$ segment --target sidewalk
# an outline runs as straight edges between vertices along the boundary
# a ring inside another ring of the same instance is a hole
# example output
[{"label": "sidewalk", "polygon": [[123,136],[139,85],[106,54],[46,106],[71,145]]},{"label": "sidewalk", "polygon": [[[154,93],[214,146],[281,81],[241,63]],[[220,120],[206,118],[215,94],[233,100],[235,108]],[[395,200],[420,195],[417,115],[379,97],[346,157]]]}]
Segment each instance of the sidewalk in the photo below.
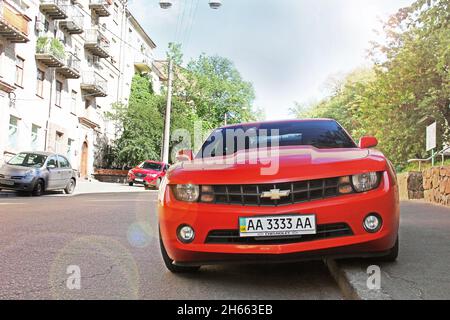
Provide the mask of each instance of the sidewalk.
[{"label": "sidewalk", "polygon": [[[84,194],[107,193],[117,193],[140,192],[157,192],[152,190],[150,191],[146,191],[143,186],[129,186],[128,184],[112,183],[107,183],[101,182],[94,180],[90,181],[84,180],[79,180],[75,189],[74,193],[69,196],[74,196]],[[18,195],[15,191],[4,190],[0,192],[0,198],[4,198],[15,197]],[[45,194],[45,196],[68,196],[62,191],[50,191]]]},{"label": "sidewalk", "polygon": [[[328,267],[340,286],[346,297],[352,299],[375,300],[387,300],[410,299],[414,300],[447,299],[450,295],[450,278],[448,273],[450,262],[450,252],[448,248],[450,241],[450,208],[426,203],[422,201],[404,201],[401,205],[400,250],[398,261],[394,263],[377,263],[376,259],[371,260],[357,259],[340,260],[328,262]],[[381,290],[370,290],[367,286],[368,273],[367,268],[372,265],[378,265],[381,270]]]}]

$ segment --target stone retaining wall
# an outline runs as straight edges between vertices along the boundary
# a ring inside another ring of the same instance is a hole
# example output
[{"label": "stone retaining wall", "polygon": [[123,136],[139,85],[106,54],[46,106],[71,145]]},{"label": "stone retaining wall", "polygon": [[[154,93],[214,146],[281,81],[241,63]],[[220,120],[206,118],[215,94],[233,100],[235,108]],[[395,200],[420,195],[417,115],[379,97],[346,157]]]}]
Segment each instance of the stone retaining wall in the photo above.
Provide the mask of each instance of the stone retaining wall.
[{"label": "stone retaining wall", "polygon": [[435,167],[423,170],[423,179],[424,197],[426,201],[431,202],[438,203],[446,206],[450,205],[450,166],[444,167]]},{"label": "stone retaining wall", "polygon": [[397,178],[399,186],[400,199],[402,200],[423,199],[424,197],[423,178],[421,172],[408,172],[397,175]]}]

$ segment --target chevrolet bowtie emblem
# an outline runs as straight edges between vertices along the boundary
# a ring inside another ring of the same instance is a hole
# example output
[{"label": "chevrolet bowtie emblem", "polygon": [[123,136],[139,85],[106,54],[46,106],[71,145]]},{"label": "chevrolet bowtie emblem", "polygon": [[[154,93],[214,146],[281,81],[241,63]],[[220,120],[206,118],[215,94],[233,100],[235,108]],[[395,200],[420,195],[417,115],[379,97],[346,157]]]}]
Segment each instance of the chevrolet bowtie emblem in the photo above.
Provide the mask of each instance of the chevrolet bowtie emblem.
[{"label": "chevrolet bowtie emblem", "polygon": [[272,189],[271,191],[265,192],[262,193],[261,198],[269,198],[272,200],[279,200],[283,197],[288,197],[290,194],[290,190],[284,190],[276,189]]}]

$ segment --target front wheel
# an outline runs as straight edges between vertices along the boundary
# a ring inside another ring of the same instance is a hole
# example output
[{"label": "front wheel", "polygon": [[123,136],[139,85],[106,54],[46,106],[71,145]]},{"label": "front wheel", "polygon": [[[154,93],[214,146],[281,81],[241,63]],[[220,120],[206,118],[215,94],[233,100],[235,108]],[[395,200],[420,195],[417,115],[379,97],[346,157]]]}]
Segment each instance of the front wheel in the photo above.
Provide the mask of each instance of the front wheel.
[{"label": "front wheel", "polygon": [[168,270],[173,273],[192,273],[196,272],[200,269],[199,265],[198,267],[192,267],[178,266],[173,264],[173,260],[169,257],[165,248],[160,234],[159,239],[160,237],[160,246],[161,252],[163,259],[165,265]]},{"label": "front wheel", "polygon": [[133,186],[135,184],[133,182],[129,182],[128,184],[129,186]]},{"label": "front wheel", "polygon": [[42,180],[39,180],[34,187],[33,192],[32,190],[32,195],[38,197],[42,195],[44,190],[44,184]]}]

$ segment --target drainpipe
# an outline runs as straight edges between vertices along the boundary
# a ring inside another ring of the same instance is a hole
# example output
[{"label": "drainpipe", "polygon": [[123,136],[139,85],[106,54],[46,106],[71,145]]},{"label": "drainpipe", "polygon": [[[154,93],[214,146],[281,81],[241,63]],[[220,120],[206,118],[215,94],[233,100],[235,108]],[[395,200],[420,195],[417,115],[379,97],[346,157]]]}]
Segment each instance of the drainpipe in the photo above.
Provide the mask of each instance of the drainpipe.
[{"label": "drainpipe", "polygon": [[48,68],[51,70],[50,75],[50,92],[48,110],[48,115],[46,123],[45,135],[44,144],[44,151],[48,151],[47,149],[48,145],[48,141],[49,133],[48,135],[50,119],[51,117],[52,103],[53,85],[55,77],[56,69],[54,68]]}]

